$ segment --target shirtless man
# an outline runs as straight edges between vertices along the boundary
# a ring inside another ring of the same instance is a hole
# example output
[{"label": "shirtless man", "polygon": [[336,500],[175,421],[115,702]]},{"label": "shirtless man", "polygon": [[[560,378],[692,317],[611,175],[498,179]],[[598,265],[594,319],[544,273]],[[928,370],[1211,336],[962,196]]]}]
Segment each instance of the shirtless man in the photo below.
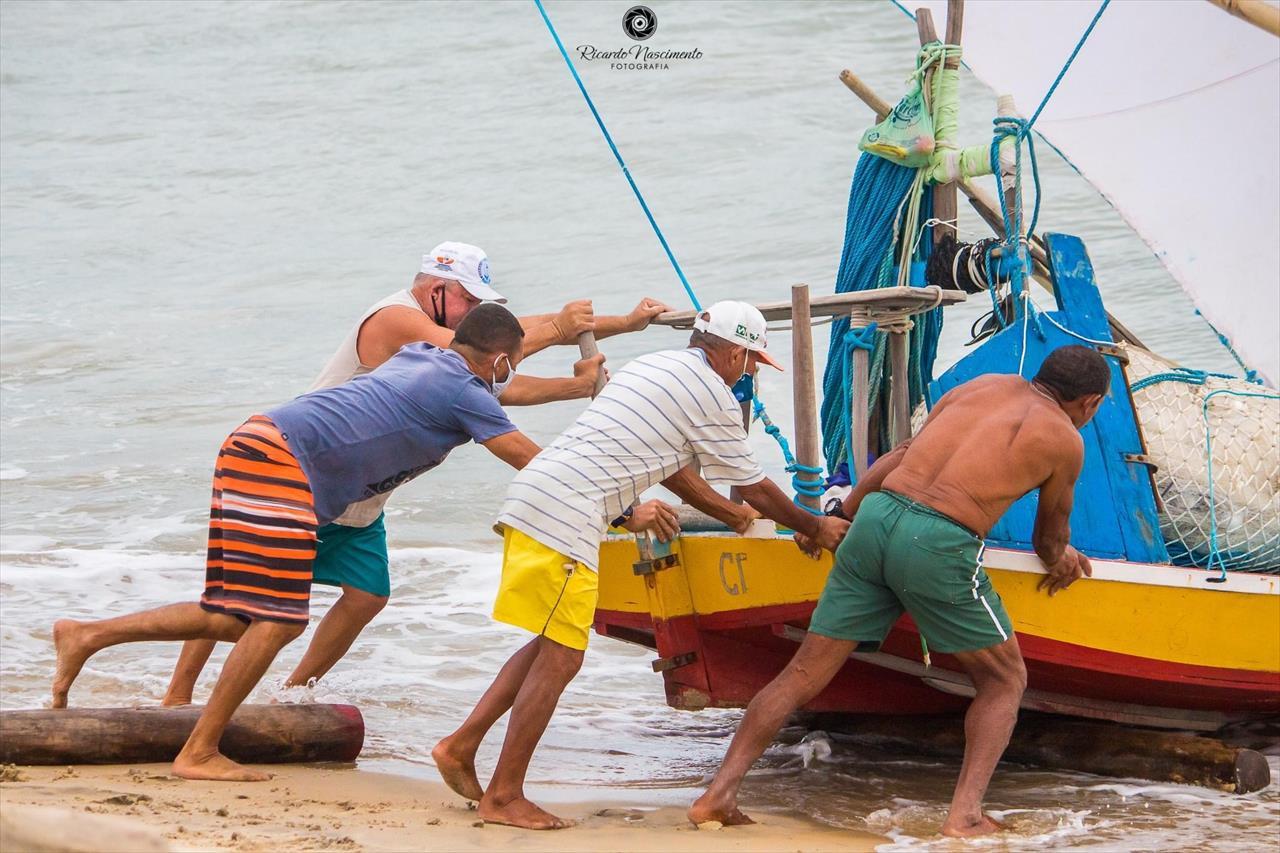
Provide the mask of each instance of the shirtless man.
[{"label": "shirtless man", "polygon": [[[334,387],[379,367],[408,343],[421,342],[449,348],[459,323],[482,302],[506,303],[506,298],[493,288],[489,261],[482,248],[448,240],[425,254],[412,286],[378,301],[362,314],[309,390]],[[386,606],[390,593],[390,573],[383,511],[389,492],[355,503],[319,532],[312,582],[341,588],[341,595],[321,620],[306,652],[284,685],[299,686],[324,676],[346,653],[367,624]],[[628,315],[594,316],[590,300],[571,301],[555,314],[526,315],[518,319],[525,332],[522,350],[525,358],[552,345],[574,344],[580,332],[593,331],[597,339],[644,329],[653,317],[669,308],[658,300],[645,298]],[[522,406],[591,396],[603,356],[577,362],[573,377],[547,378],[518,374],[500,396],[502,406]],[[184,645],[162,704],[169,707],[190,704],[196,681],[215,646],[214,640],[193,640]]]},{"label": "shirtless man", "polygon": [[[950,391],[938,401],[919,433],[877,460],[844,502],[843,513],[853,521],[810,622],[808,635],[788,666],[752,700],[710,788],[688,810],[691,822],[752,823],[735,805],[742,779],[791,713],[821,692],[857,647],[879,646],[905,608],[933,650],[954,655],[973,681],[977,693],[965,717],[966,748],[958,782],[942,833],[951,836],[981,835],[1001,828],[980,809],[987,785],[1011,735],[1027,677],[1012,625],[980,564],[984,537],[1014,501],[1033,490],[1040,492],[1032,543],[1047,572],[1039,585],[1051,595],[1092,572],[1088,558],[1069,545],[1073,489],[1085,456],[1080,430],[1093,416],[1110,386],[1111,373],[1102,355],[1084,346],[1065,346],[1050,353],[1032,382],[1008,375],[982,376]],[[801,547],[814,553],[814,544],[797,535]]]}]

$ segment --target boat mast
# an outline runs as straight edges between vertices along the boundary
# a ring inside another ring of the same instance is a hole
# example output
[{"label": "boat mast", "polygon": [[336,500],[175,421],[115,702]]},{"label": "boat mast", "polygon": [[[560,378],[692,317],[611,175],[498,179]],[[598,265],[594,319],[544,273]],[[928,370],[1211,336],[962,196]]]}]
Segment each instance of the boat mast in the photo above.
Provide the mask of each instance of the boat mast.
[{"label": "boat mast", "polygon": [[1280,7],[1263,0],[1209,0],[1212,4],[1237,17],[1275,36],[1280,36]]}]

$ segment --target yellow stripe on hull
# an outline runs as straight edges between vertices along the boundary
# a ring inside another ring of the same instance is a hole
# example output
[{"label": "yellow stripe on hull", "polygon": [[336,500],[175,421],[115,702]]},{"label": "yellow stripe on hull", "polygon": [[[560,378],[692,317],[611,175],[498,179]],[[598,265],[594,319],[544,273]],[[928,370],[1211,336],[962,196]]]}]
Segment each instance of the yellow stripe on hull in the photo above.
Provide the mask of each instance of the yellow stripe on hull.
[{"label": "yellow stripe on hull", "polygon": [[[1042,574],[1025,568],[1002,568],[991,565],[1020,562],[1003,552],[988,556],[986,568],[1013,621],[1017,632],[1103,651],[1180,664],[1262,672],[1280,672],[1280,595],[1247,593],[1209,586],[1186,586],[1100,578],[1084,579],[1051,598],[1035,588]],[[753,539],[729,536],[686,536],[677,541],[682,565],[661,572],[660,619],[695,614],[706,615],[817,601],[831,567],[830,554],[816,561],[801,554],[789,538]],[[632,541],[614,538],[602,544],[599,608],[610,612],[651,613],[645,579],[631,572],[637,553]],[[1154,573],[1174,571],[1165,566],[1136,567]]]}]

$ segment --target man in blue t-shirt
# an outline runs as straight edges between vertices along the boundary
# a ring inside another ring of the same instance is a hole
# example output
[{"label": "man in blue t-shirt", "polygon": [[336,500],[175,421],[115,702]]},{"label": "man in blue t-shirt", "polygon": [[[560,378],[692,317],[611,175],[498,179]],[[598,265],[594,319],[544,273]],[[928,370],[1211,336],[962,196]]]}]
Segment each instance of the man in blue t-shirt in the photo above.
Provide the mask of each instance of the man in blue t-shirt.
[{"label": "man in blue t-shirt", "polygon": [[523,330],[514,316],[498,304],[484,304],[473,309],[457,328],[453,342],[445,350],[422,343],[407,345],[377,370],[342,385],[310,393],[246,421],[227,438],[219,453],[214,477],[205,589],[199,602],[176,604],[98,622],[58,621],[53,630],[57,660],[52,707],[65,707],[70,686],[89,657],[102,649],[126,642],[205,639],[235,643],[199,721],[173,766],[174,774],[187,779],[258,781],[270,776],[235,763],[218,752],[219,739],[233,714],[283,647],[306,629],[317,528],[335,519],[351,502],[384,493],[441,464],[453,448],[474,440],[518,471],[540,450],[510,422],[496,399],[514,378],[523,353]]}]

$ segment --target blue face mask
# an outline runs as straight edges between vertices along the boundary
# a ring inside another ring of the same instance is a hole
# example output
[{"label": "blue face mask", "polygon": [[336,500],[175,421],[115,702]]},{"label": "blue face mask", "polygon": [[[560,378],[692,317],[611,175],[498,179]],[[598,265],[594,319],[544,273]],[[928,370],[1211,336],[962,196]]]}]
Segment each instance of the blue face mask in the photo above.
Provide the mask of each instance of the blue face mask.
[{"label": "blue face mask", "polygon": [[750,402],[754,396],[754,386],[753,377],[749,374],[744,373],[732,387],[731,390],[735,398],[742,403]]}]

